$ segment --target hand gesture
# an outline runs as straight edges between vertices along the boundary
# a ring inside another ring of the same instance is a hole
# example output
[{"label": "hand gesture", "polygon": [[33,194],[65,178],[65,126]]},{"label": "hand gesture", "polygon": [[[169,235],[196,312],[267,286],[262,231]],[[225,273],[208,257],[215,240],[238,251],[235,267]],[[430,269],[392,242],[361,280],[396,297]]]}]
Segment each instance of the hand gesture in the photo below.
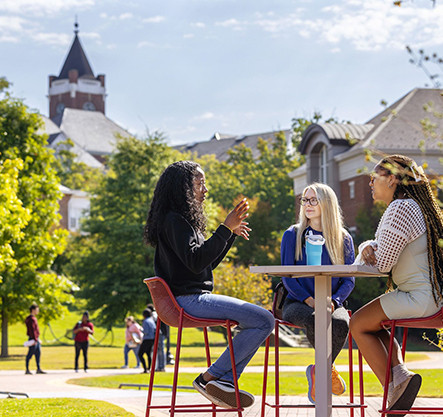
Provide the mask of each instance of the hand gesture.
[{"label": "hand gesture", "polygon": [[241,236],[248,240],[248,232],[252,230],[247,227],[248,223],[243,220],[248,216],[249,205],[246,198],[239,202],[235,207],[227,216],[224,222],[224,224],[236,234],[236,235]]}]

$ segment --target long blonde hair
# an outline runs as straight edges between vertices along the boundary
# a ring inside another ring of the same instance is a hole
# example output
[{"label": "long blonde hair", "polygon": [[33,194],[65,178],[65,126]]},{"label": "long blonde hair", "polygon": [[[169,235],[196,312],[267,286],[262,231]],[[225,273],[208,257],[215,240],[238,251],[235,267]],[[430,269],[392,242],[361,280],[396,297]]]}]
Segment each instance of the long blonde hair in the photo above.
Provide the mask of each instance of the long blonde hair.
[{"label": "long blonde hair", "polygon": [[[310,188],[314,192],[321,210],[321,219],[322,233],[325,240],[326,248],[329,254],[332,264],[344,264],[344,238],[347,233],[343,226],[343,215],[336,195],[332,188],[325,184],[321,183],[313,183],[305,188],[302,193],[302,198]],[[296,225],[297,231],[295,257],[296,261],[302,258],[302,242],[304,230],[309,226],[309,220],[305,214],[305,206],[300,207],[298,224]]]}]

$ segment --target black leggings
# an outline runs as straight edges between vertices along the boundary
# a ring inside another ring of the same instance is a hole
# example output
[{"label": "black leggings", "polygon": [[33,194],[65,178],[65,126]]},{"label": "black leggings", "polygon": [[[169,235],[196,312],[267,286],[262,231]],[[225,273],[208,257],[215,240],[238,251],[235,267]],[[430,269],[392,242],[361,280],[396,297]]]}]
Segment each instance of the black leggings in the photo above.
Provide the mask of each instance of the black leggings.
[{"label": "black leggings", "polygon": [[[151,354],[154,343],[154,339],[144,339],[139,349],[138,356],[143,367],[145,371],[150,370],[151,366]],[[146,353],[147,354],[148,362],[148,367],[146,367],[146,363],[143,355]]]},{"label": "black leggings", "polygon": [[[283,308],[283,319],[305,329],[306,335],[311,345],[315,348],[315,314],[314,309],[307,305],[306,303],[293,300],[286,298]],[[338,307],[332,314],[332,362],[334,362],[344,345],[346,341],[349,330],[349,315],[347,311],[344,307]]]}]

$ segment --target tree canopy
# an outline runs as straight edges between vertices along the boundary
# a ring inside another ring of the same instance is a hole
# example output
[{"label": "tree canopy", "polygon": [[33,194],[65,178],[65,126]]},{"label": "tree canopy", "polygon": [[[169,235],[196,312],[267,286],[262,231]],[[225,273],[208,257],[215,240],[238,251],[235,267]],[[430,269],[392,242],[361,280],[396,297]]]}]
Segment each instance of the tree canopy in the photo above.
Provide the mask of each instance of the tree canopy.
[{"label": "tree canopy", "polygon": [[148,289],[143,287],[143,279],[153,274],[154,249],[143,244],[143,228],[154,189],[159,176],[166,166],[173,162],[177,153],[165,145],[161,135],[155,134],[144,140],[133,138],[119,138],[116,151],[109,159],[108,172],[92,196],[90,213],[85,221],[82,229],[84,233],[73,238],[67,255],[68,259],[64,269],[76,279],[80,287],[79,295],[87,300],[88,307],[99,312],[99,321],[109,328],[122,321],[127,313],[143,310],[148,300]]},{"label": "tree canopy", "polygon": [[72,284],[64,277],[58,276],[51,269],[54,260],[64,249],[67,232],[57,227],[60,219],[58,202],[61,197],[59,180],[55,168],[56,162],[52,151],[47,148],[47,136],[38,134],[41,120],[38,114],[30,112],[21,100],[11,96],[7,89],[10,84],[3,78],[0,83],[0,161],[2,180],[6,187],[2,192],[10,194],[9,207],[2,207],[4,218],[2,224],[3,235],[2,250],[8,253],[7,262],[2,264],[0,271],[2,282],[0,286],[0,304],[2,327],[2,356],[7,356],[8,339],[7,334],[8,324],[21,320],[28,314],[30,304],[36,300],[40,305],[43,321],[56,317],[67,307],[62,306],[70,297],[67,291],[71,290]]}]

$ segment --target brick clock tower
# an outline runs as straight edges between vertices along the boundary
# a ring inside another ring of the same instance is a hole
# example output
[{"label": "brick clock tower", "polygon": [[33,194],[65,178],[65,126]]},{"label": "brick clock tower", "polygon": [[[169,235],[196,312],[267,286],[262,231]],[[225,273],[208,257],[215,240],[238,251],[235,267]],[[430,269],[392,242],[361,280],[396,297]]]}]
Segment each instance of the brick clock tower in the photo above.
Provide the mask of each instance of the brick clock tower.
[{"label": "brick clock tower", "polygon": [[49,75],[49,90],[48,94],[49,102],[49,117],[52,119],[63,113],[64,108],[80,109],[101,112],[105,115],[105,100],[106,96],[105,83],[105,75],[100,74],[95,77],[82,46],[78,36],[78,23],[76,22],[74,26],[74,39],[72,45],[58,77],[53,75]]}]

